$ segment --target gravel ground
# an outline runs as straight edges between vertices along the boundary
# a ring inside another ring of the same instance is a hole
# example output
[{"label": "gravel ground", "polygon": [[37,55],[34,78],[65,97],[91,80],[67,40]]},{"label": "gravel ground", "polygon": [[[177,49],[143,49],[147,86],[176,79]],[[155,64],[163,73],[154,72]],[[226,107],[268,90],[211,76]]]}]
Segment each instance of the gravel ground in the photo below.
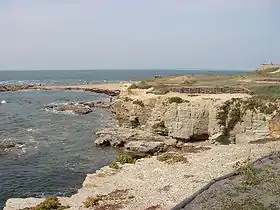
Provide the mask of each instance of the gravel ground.
[{"label": "gravel ground", "polygon": [[[138,160],[135,164],[124,164],[119,170],[112,169],[107,166],[93,174],[89,174],[86,178],[81,189],[70,198],[60,198],[62,204],[71,206],[71,209],[84,209],[83,202],[89,196],[103,195],[109,198],[94,208],[97,209],[126,209],[133,209],[137,210],[150,209],[170,209],[187,197],[191,195],[202,187],[214,178],[224,175],[234,170],[233,166],[239,161],[243,161],[248,158],[254,160],[271,152],[280,150],[280,146],[279,142],[270,142],[260,145],[256,144],[246,145],[206,145],[212,149],[193,153],[189,153],[185,152],[184,154],[187,159],[187,163],[176,163],[170,164],[158,161],[156,157],[147,158]],[[5,210],[18,209],[33,206],[42,201],[40,199],[9,199],[6,204]],[[114,194],[118,194],[117,198]]]}]

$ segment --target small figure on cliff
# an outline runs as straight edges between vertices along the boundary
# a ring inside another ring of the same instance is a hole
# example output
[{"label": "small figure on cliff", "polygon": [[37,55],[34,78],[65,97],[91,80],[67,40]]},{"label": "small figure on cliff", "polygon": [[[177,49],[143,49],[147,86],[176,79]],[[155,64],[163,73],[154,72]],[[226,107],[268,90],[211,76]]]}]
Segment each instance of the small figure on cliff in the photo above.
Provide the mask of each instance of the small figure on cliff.
[{"label": "small figure on cliff", "polygon": [[111,95],[109,98],[110,103],[112,103],[113,98],[112,97]]}]

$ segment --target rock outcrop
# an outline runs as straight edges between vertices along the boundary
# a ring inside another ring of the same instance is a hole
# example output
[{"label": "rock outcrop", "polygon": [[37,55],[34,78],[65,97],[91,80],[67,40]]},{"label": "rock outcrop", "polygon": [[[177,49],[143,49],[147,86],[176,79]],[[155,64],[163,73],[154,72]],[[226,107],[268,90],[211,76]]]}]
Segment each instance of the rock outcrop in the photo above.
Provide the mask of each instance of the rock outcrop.
[{"label": "rock outcrop", "polygon": [[265,138],[279,136],[280,126],[278,122],[274,116],[277,111],[279,106],[278,102],[261,101],[253,99],[247,94],[234,94],[190,95],[179,93],[170,93],[160,96],[148,93],[142,90],[134,90],[134,93],[130,91],[122,92],[111,108],[113,114],[121,128],[128,128],[137,130],[166,138],[171,138],[186,142],[191,141],[197,141],[210,140],[214,142],[243,144],[252,141]]},{"label": "rock outcrop", "polygon": [[89,113],[93,112],[94,108],[109,108],[110,104],[108,102],[102,101],[90,101],[88,102],[84,102],[70,103],[64,104],[66,103],[58,104],[51,104],[44,106],[44,109],[59,112],[71,111],[75,114],[80,115],[90,114]]},{"label": "rock outcrop", "polygon": [[21,90],[34,89],[35,87],[34,85],[20,84],[0,84],[0,92],[18,91]]}]

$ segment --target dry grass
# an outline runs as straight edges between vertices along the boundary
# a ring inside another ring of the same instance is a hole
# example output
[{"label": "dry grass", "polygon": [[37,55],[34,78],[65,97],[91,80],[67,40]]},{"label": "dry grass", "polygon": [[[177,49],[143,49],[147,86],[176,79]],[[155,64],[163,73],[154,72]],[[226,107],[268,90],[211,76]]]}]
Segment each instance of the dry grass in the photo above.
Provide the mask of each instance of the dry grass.
[{"label": "dry grass", "polygon": [[117,209],[122,207],[122,202],[125,200],[132,199],[135,197],[131,195],[129,197],[128,192],[128,190],[127,189],[123,190],[118,190],[118,189],[106,195],[99,195],[87,197],[83,204],[85,208],[92,208],[94,207],[96,209],[113,209],[113,208]]}]

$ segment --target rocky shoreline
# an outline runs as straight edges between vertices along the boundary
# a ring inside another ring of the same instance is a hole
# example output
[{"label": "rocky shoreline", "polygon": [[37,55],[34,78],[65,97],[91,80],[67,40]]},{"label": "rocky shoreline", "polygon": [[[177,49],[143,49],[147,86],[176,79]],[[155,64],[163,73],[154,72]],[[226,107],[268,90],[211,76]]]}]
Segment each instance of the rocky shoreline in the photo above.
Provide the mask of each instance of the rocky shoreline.
[{"label": "rocky shoreline", "polygon": [[99,93],[105,94],[111,96],[115,96],[119,95],[121,84],[117,85],[117,84],[112,88],[109,86],[113,84],[101,84],[103,85],[97,84],[87,85],[67,86],[55,86],[39,85],[19,84],[0,84],[0,92],[8,92],[24,90],[53,90],[57,89],[66,90],[81,91],[85,91]]},{"label": "rocky shoreline", "polygon": [[90,113],[93,112],[95,108],[104,108],[108,109],[110,106],[110,102],[102,101],[90,101],[84,102],[86,101],[82,101],[80,102],[76,102],[57,104],[58,103],[46,105],[43,108],[44,110],[56,112],[71,112],[78,115],[85,115]]},{"label": "rocky shoreline", "polygon": [[[97,133],[98,137],[94,142],[99,146],[113,146],[121,148],[130,154],[138,154],[141,158],[136,160],[129,156],[122,156],[111,164],[106,166],[92,174],[87,175],[82,188],[75,194],[70,197],[59,197],[60,203],[73,209],[87,209],[87,204],[91,201],[89,207],[96,209],[151,209],[169,209],[173,207],[185,198],[199,189],[214,178],[233,171],[235,163],[249,159],[253,160],[271,152],[280,150],[278,139],[280,135],[280,129],[278,109],[279,101],[258,101],[250,95],[245,93],[225,94],[206,94],[192,95],[171,92],[163,95],[156,95],[151,93],[152,88],[142,89],[134,89],[124,88],[110,108],[117,123],[115,128],[106,129]],[[35,206],[44,199],[30,198],[28,199],[9,199],[6,203],[5,210],[18,209]]]}]

